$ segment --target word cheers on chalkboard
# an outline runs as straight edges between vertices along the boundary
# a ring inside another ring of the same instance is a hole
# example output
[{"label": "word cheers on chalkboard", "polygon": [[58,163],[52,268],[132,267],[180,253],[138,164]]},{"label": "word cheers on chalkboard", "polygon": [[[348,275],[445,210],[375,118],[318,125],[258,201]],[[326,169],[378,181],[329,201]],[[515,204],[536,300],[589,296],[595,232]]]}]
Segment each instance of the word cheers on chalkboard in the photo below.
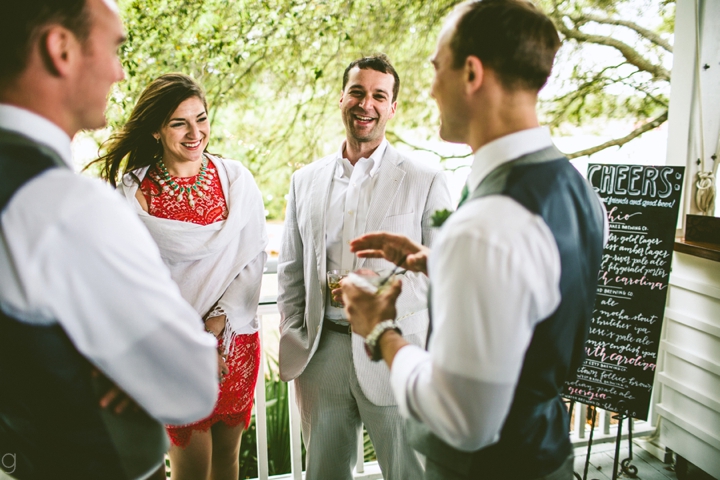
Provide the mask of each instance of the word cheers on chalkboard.
[{"label": "word cheers on chalkboard", "polygon": [[586,404],[594,405],[614,412],[625,413],[634,418],[647,419],[657,357],[683,179],[684,167],[625,165],[604,165],[590,164],[588,168],[588,179],[605,204],[610,230],[598,278],[597,296],[591,326],[586,344],[586,359],[577,372],[577,379],[566,384],[564,396]]}]

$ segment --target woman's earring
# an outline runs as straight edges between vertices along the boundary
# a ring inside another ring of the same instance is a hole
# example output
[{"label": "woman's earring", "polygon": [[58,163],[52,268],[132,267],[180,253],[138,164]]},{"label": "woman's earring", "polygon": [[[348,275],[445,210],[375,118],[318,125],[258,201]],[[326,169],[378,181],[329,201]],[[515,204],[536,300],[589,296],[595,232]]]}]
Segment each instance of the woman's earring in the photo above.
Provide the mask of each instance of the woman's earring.
[{"label": "woman's earring", "polygon": [[160,144],[158,143],[160,143],[160,138],[158,137],[154,138],[156,139],[156,143]]}]

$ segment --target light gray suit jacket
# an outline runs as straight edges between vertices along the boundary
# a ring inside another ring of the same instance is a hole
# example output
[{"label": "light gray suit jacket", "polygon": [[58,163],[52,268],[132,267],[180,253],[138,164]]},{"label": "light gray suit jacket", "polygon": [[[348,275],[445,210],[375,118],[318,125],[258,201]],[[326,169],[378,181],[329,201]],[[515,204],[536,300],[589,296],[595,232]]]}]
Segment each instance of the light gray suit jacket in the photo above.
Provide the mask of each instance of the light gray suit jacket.
[{"label": "light gray suit jacket", "polygon": [[[336,169],[336,153],[309,164],[294,174],[291,181],[282,245],[278,265],[280,325],[279,365],[281,379],[291,381],[302,373],[318,347],[328,292],[326,282],[326,214],[331,183]],[[435,210],[452,208],[444,173],[404,156],[389,144],[382,160],[372,195],[365,232],[387,231],[404,235],[429,247],[437,231],[430,224],[430,218]],[[417,345],[424,346],[428,324],[427,301],[427,279],[423,274],[409,273],[403,277],[402,293],[397,302],[397,312],[404,338]],[[389,370],[384,362],[373,363],[367,358],[361,337],[352,333],[352,347],[355,369],[362,391],[370,401],[377,405],[392,405],[396,403],[389,382]],[[374,269],[393,268],[392,264],[383,259],[361,259],[359,266]]]}]

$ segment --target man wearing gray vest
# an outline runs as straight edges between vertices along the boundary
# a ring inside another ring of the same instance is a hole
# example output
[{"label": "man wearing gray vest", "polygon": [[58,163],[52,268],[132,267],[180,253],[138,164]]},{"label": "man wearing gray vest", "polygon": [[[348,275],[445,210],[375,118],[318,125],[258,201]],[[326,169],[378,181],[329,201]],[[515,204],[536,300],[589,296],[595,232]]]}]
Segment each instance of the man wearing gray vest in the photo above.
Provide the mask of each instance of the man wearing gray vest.
[{"label": "man wearing gray vest", "polygon": [[[112,84],[124,77],[117,53],[125,36],[114,0],[22,0],[0,19],[0,284],[0,469],[17,479],[120,479],[145,478],[160,466],[168,444],[162,423],[182,424],[201,419],[211,412],[217,396],[217,356],[214,338],[203,331],[201,318],[182,298],[146,229],[124,201],[102,182],[77,175],[71,170],[71,137],[80,129],[104,127],[106,98]],[[107,403],[120,390],[125,392],[120,403]],[[139,408],[123,408],[130,397]]]},{"label": "man wearing gray vest", "polygon": [[395,300],[402,287],[400,280],[376,296],[346,280],[342,288],[349,320],[375,360],[384,359],[391,368],[391,382],[402,414],[409,419],[411,445],[427,456],[426,479],[569,480],[573,478],[568,414],[559,394],[566,380],[572,379],[584,356],[584,346],[591,318],[604,239],[604,210],[598,196],[552,143],[548,130],[539,126],[536,111],[537,93],[547,80],[560,42],[552,21],[524,0],[480,0],[459,5],[445,22],[433,60],[435,76],[432,92],[439,106],[442,124],[439,134],[446,140],[471,145],[475,155],[461,205],[442,227],[432,251],[404,237],[385,233],[365,235],[355,240],[350,248],[361,257],[382,257],[416,271],[429,272],[431,287],[431,333],[427,352],[406,342],[395,322]]}]

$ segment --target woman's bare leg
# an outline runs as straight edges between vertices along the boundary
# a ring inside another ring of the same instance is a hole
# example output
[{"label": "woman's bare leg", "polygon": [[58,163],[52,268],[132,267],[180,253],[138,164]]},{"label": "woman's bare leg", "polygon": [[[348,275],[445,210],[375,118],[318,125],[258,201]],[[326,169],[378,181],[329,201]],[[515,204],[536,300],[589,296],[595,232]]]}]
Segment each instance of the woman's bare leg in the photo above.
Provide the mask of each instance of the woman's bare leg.
[{"label": "woman's bare leg", "polygon": [[210,430],[206,431],[193,431],[190,441],[187,447],[183,448],[172,445],[169,451],[171,476],[171,480],[206,480],[210,478],[211,464],[213,444],[213,440]]},{"label": "woman's bare leg", "polygon": [[230,427],[222,422],[218,422],[211,427],[212,437],[212,459],[211,480],[237,480],[239,473],[239,453],[242,433],[245,425],[241,424],[235,427]]}]

